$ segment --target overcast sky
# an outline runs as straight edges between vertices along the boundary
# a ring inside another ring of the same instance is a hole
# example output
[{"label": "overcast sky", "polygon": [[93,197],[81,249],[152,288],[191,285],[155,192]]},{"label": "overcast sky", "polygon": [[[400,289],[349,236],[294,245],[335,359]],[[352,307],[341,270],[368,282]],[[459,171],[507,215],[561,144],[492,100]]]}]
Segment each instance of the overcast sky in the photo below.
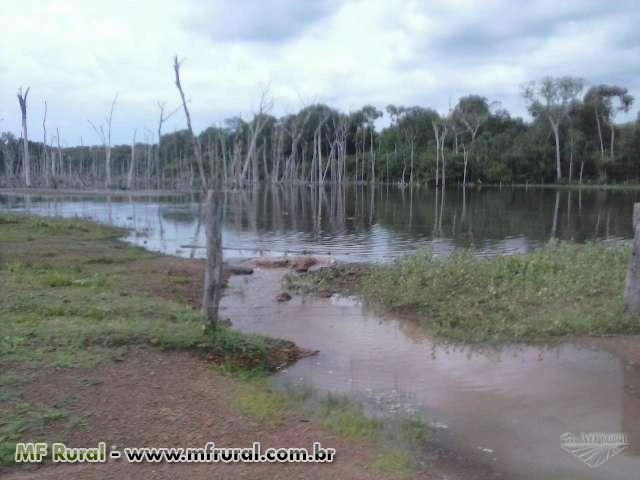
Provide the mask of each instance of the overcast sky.
[{"label": "overcast sky", "polygon": [[[64,145],[98,141],[87,120],[102,122],[116,92],[120,93],[114,116],[113,143],[128,143],[135,128],[141,141],[145,127],[155,131],[158,114],[157,100],[165,101],[171,110],[180,104],[173,81],[172,58],[175,53],[185,58],[182,81],[190,102],[197,131],[232,115],[248,116],[256,107],[262,87],[270,82],[277,115],[297,111],[302,105],[321,101],[346,111],[370,103],[382,108],[390,103],[431,106],[444,113],[462,95],[476,92],[500,103],[515,115],[526,116],[524,103],[519,96],[520,83],[547,75],[579,75],[589,83],[612,83],[628,87],[640,104],[640,2],[633,0],[529,0],[442,0],[426,1],[376,0],[222,0],[52,1],[2,0],[0,7],[0,130],[19,131],[18,86],[32,86],[29,98],[29,137],[40,140],[44,99],[49,104],[48,125],[49,133],[59,126]],[[167,123],[166,132],[185,126],[181,111]],[[629,118],[638,110],[635,104]]]}]

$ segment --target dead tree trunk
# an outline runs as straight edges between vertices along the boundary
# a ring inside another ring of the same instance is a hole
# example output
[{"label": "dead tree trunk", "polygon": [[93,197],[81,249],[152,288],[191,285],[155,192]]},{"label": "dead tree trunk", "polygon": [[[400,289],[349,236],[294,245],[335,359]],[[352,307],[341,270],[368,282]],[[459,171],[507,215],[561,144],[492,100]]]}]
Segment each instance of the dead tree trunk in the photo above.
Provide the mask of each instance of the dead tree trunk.
[{"label": "dead tree trunk", "polygon": [[46,128],[47,110],[47,102],[45,99],[44,103],[43,128],[43,170],[44,168],[46,186],[49,188],[51,187],[52,173],[52,167],[49,165],[47,151],[47,132]]},{"label": "dead tree trunk", "polygon": [[[219,306],[223,281],[222,271],[223,265],[222,242],[223,196],[220,172],[210,172],[212,189],[208,190],[205,211],[205,228],[207,257],[205,271],[202,311],[204,317],[206,333],[213,333],[217,327]],[[205,176],[201,145],[192,128],[191,119],[184,93],[181,87],[179,73],[180,63],[175,55],[174,60],[175,82],[180,94],[187,122],[188,129],[192,139],[194,151],[201,181],[201,187],[206,189],[209,184]]]},{"label": "dead tree trunk", "polygon": [[194,153],[199,172],[202,190],[207,190],[208,183],[205,175],[203,159],[201,146],[198,138],[194,133],[192,126],[190,113],[187,106],[187,102],[180,81],[179,71],[181,64],[176,54],[174,58],[175,84],[179,91],[182,103],[186,118],[188,128],[192,141]]},{"label": "dead tree trunk", "polygon": [[64,175],[64,171],[63,156],[60,137],[59,128],[56,128],[57,154],[58,152],[58,170],[59,174],[63,177]]},{"label": "dead tree trunk", "polygon": [[635,203],[633,210],[633,222],[634,240],[632,254],[630,259],[628,272],[626,281],[625,298],[625,310],[635,314],[640,313],[640,224],[640,203]]},{"label": "dead tree trunk", "polygon": [[112,185],[111,174],[111,143],[112,121],[113,112],[118,98],[118,94],[117,92],[111,105],[110,111],[106,119],[106,132],[104,125],[100,125],[99,130],[90,120],[89,122],[92,127],[101,140],[105,151],[105,188],[109,189]]},{"label": "dead tree trunk", "polygon": [[160,110],[160,115],[157,129],[158,141],[157,149],[156,150],[155,161],[157,169],[157,175],[159,176],[161,170],[160,165],[161,159],[160,150],[161,146],[162,130],[163,124],[175,114],[178,110],[178,108],[174,109],[173,111],[166,115],[165,114],[165,103],[158,101],[157,104]]},{"label": "dead tree trunk", "polygon": [[31,87],[27,87],[24,93],[24,95],[21,87],[17,95],[21,112],[22,122],[23,159],[23,170],[26,187],[31,187],[31,169],[28,145],[27,118],[27,98],[30,88]]},{"label": "dead tree trunk", "polygon": [[211,332],[217,327],[219,306],[223,285],[222,266],[223,268],[222,241],[223,201],[223,195],[220,188],[208,191],[205,209],[205,226],[207,259],[206,261],[202,313],[204,317],[206,331]]},{"label": "dead tree trunk", "polygon": [[135,143],[137,130],[134,130],[132,142],[131,147],[131,160],[129,166],[127,181],[127,189],[129,190],[132,188],[135,169]]}]

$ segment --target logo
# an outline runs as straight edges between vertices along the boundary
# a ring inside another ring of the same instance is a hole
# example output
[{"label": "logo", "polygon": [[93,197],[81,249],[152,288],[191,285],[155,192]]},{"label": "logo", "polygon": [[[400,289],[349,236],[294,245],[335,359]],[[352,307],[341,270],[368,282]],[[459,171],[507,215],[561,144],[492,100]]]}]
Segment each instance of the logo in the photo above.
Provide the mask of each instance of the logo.
[{"label": "logo", "polygon": [[564,433],[561,437],[561,445],[564,450],[572,454],[592,468],[598,467],[624,450],[629,445],[628,440],[626,435],[622,433],[612,433],[593,432],[580,434]]}]

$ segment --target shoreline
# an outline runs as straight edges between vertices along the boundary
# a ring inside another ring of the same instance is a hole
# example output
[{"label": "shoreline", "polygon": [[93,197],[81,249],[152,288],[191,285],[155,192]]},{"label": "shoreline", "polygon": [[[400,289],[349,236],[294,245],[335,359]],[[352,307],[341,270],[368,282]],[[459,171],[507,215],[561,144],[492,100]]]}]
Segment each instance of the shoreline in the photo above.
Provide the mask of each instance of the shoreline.
[{"label": "shoreline", "polygon": [[[14,196],[31,195],[105,196],[120,197],[175,197],[198,196],[203,194],[198,190],[134,190],[74,189],[27,188],[21,187],[0,187],[0,195],[10,195]],[[640,191],[640,184],[572,184],[506,183],[502,184],[488,183],[470,183],[466,186],[466,190],[480,190],[484,188],[497,189],[516,189],[533,190],[546,189],[550,190],[605,191]],[[304,188],[321,186],[325,188],[352,188],[371,187],[371,183],[350,182],[339,184],[314,184],[294,182],[276,184],[268,183],[261,183],[254,186],[246,186],[242,188],[224,188],[228,192],[235,192],[250,191],[254,187],[260,189],[278,187],[288,187],[293,186]],[[401,189],[412,189],[411,185],[406,184],[378,182],[372,185],[376,188],[386,188],[391,187]],[[413,184],[414,189],[436,189],[431,183]],[[462,183],[449,183],[446,188],[453,189],[463,189]]]}]

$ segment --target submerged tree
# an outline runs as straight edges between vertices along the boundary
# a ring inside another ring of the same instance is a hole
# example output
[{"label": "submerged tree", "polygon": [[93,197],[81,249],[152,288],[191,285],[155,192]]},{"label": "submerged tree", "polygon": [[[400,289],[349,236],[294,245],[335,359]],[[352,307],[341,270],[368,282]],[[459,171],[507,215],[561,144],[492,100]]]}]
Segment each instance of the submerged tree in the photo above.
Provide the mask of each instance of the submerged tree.
[{"label": "submerged tree", "polygon": [[179,74],[180,74],[181,61],[179,61],[177,56],[175,56],[174,61],[175,83],[180,95],[187,123],[188,128],[192,142],[194,155],[200,176],[201,186],[205,191],[207,188],[207,181],[205,173],[203,157],[201,145],[198,137],[194,133],[191,122],[191,118],[184,92],[182,88]]},{"label": "submerged tree", "polygon": [[118,98],[118,93],[116,93],[112,102],[110,110],[106,118],[106,131],[105,129],[105,125],[101,124],[97,127],[93,122],[89,121],[90,124],[102,142],[105,152],[105,186],[108,190],[112,186],[111,165],[111,159],[112,147],[111,143],[112,125],[113,112]]},{"label": "submerged tree", "polygon": [[199,171],[201,180],[201,187],[205,190],[211,188],[207,192],[205,217],[206,252],[207,256],[204,279],[204,288],[202,306],[202,313],[205,319],[205,332],[212,333],[217,327],[221,292],[223,285],[222,268],[223,264],[222,245],[223,198],[220,171],[210,171],[210,182],[206,179],[201,145],[198,137],[194,134],[191,123],[191,118],[184,93],[180,82],[179,71],[181,65],[176,54],[174,58],[175,83],[180,94],[193,147],[193,151]]},{"label": "submerged tree", "polygon": [[23,94],[22,86],[18,91],[17,95],[21,112],[22,126],[23,157],[23,171],[26,187],[31,187],[31,167],[28,143],[27,120],[27,97],[31,87],[27,87]]},{"label": "submerged tree", "polygon": [[583,87],[583,79],[566,76],[557,78],[546,77],[538,84],[534,81],[523,86],[523,96],[527,100],[530,113],[535,117],[541,116],[547,119],[552,129],[555,138],[556,156],[556,177],[558,181],[562,179],[560,144],[560,126],[569,113]]},{"label": "submerged tree", "polygon": [[464,165],[463,176],[463,186],[466,186],[467,170],[469,158],[475,143],[476,137],[480,128],[488,119],[491,114],[488,103],[486,98],[478,95],[469,95],[459,99],[458,103],[451,114],[450,123],[455,136],[455,147],[457,152],[458,139],[455,125],[460,122],[470,137],[469,146],[463,145],[463,161]]},{"label": "submerged tree", "polygon": [[[634,100],[633,96],[628,93],[628,89],[620,86],[602,84],[588,89],[584,99],[585,104],[591,106],[594,112],[598,135],[601,153],[601,162],[605,164],[605,149],[602,128],[602,123],[604,123],[610,128],[610,150],[609,157],[610,161],[614,161],[615,124],[614,126],[615,115],[619,112],[628,112]],[[616,99],[618,100],[618,105],[613,104]]]}]

